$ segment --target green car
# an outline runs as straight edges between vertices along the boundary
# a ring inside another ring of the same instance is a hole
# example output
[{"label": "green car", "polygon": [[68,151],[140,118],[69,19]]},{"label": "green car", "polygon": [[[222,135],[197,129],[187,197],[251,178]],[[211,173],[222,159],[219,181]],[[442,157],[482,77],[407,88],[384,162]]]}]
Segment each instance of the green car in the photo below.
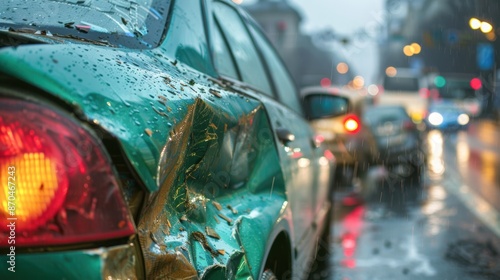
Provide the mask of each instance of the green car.
[{"label": "green car", "polygon": [[229,1],[209,0],[143,0],[2,0],[0,19],[0,211],[1,279],[261,279],[306,278],[317,250],[316,243],[327,226],[331,205],[327,195],[335,159],[321,144],[306,120],[292,80],[276,53],[253,20]]}]

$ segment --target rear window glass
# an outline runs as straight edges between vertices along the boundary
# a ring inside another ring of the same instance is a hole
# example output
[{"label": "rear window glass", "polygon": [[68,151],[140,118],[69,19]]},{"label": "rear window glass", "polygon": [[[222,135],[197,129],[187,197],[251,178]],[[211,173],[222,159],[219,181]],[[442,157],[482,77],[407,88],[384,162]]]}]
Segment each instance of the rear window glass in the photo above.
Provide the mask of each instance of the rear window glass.
[{"label": "rear window glass", "polygon": [[411,120],[410,119],[404,108],[400,107],[372,107],[367,109],[365,113],[363,118],[366,123],[372,124],[388,122],[403,121]]},{"label": "rear window glass", "polygon": [[385,77],[384,84],[384,89],[388,91],[413,91],[418,92],[419,90],[419,82],[418,78],[410,77]]}]

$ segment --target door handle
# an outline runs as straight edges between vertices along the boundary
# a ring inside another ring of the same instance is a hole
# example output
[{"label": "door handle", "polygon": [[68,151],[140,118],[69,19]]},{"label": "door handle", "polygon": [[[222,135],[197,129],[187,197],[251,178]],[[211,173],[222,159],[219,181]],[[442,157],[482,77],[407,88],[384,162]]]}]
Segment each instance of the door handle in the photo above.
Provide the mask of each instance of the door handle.
[{"label": "door handle", "polygon": [[296,136],[287,129],[283,128],[278,128],[274,131],[276,131],[278,138],[282,143],[286,145],[287,144],[294,141]]}]

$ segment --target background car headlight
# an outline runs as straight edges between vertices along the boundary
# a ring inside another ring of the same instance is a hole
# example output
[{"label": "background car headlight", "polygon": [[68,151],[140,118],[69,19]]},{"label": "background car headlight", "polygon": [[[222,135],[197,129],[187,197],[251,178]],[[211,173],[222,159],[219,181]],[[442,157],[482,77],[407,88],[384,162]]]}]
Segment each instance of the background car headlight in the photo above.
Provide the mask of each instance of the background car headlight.
[{"label": "background car headlight", "polygon": [[460,125],[464,125],[468,124],[470,119],[468,115],[466,114],[460,114],[457,119],[457,121]]},{"label": "background car headlight", "polygon": [[436,126],[442,124],[443,120],[443,116],[440,113],[434,112],[428,116],[429,123]]}]

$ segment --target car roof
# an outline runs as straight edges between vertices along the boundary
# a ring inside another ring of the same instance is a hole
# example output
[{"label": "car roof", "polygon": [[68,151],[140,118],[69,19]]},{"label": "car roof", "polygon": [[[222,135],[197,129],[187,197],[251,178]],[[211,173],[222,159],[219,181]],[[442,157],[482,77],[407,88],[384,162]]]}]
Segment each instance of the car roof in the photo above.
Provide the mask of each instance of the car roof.
[{"label": "car roof", "polygon": [[319,93],[326,93],[343,97],[350,99],[351,101],[355,101],[360,100],[366,97],[366,90],[359,90],[344,88],[333,86],[329,87],[314,86],[302,88],[300,92],[301,98],[305,98],[306,96],[313,95]]},{"label": "car roof", "polygon": [[371,110],[373,109],[376,110],[393,109],[399,109],[406,110],[404,106],[402,105],[393,105],[387,104],[389,105],[374,105],[366,108]]}]

